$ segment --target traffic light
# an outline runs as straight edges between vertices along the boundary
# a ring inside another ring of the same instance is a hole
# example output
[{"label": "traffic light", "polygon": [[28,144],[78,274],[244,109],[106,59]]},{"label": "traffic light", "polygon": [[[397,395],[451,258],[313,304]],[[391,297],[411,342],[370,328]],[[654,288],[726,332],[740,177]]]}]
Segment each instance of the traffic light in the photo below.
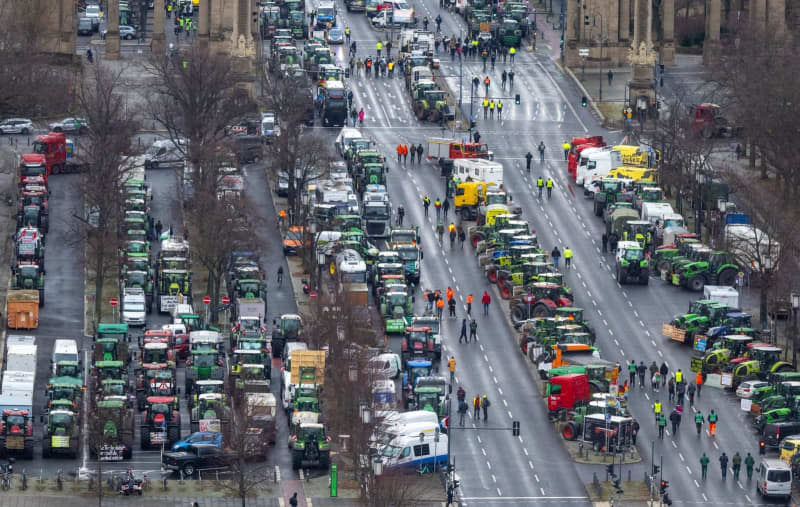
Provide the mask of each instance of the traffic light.
[{"label": "traffic light", "polygon": [[759,454],[763,455],[763,453],[764,455],[766,450],[765,445],[765,441],[763,440],[762,439],[759,443]]},{"label": "traffic light", "polygon": [[518,105],[519,105],[521,101],[520,94],[516,94],[515,97],[515,104]]},{"label": "traffic light", "polygon": [[669,486],[669,482],[665,480],[661,480],[660,485],[660,494],[663,495],[665,494],[667,489]]},{"label": "traffic light", "polygon": [[658,474],[660,470],[660,467],[657,465],[653,464],[652,467],[652,475],[654,476]]},{"label": "traffic light", "polygon": [[512,435],[515,436],[519,436],[520,434],[520,422],[518,421],[513,421],[512,424]]},{"label": "traffic light", "polygon": [[586,96],[583,96],[581,100],[581,106],[585,108],[586,107],[587,107],[588,100]]},{"label": "traffic light", "polygon": [[473,120],[471,120],[470,123],[470,131],[474,131],[474,130],[476,126],[476,122]]}]

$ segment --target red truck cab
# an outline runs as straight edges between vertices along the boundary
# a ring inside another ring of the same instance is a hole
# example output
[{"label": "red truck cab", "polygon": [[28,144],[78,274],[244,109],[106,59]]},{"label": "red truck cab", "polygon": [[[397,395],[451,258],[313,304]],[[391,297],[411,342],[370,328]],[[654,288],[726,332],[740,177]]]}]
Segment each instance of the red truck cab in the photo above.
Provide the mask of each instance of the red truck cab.
[{"label": "red truck cab", "polygon": [[548,397],[548,410],[552,413],[562,410],[571,410],[578,406],[586,404],[590,401],[591,394],[588,376],[584,374],[575,373],[553,377],[549,380],[550,386],[550,393]]},{"label": "red truck cab", "polygon": [[20,163],[18,168],[19,182],[20,186],[24,186],[30,184],[47,183],[47,177],[51,174],[47,165],[45,156],[41,154],[33,153],[31,154],[23,154],[20,158]]},{"label": "red truck cab", "polygon": [[473,143],[451,142],[449,146],[449,158],[453,159],[458,158],[480,158],[491,159],[491,153],[488,149],[488,146],[484,143]]},{"label": "red truck cab", "polygon": [[568,171],[573,180],[576,179],[577,167],[581,151],[587,148],[602,147],[606,146],[602,136],[592,136],[590,137],[578,137],[572,138],[570,145],[570,150],[568,156]]},{"label": "red truck cab", "polygon": [[48,174],[57,174],[65,172],[67,165],[67,159],[71,154],[71,142],[68,144],[64,133],[51,132],[48,134],[38,136],[33,144],[33,152],[45,156],[48,169]]}]

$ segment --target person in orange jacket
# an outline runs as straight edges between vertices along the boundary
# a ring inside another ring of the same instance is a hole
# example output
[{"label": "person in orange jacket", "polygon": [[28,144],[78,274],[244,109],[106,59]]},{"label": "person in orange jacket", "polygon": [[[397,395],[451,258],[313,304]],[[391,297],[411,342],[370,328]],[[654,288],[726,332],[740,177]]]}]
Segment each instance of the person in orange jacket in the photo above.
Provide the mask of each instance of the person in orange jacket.
[{"label": "person in orange jacket", "polygon": [[441,320],[443,313],[444,305],[445,307],[444,299],[440,298],[436,300],[436,305],[438,318]]},{"label": "person in orange jacket", "polygon": [[453,299],[454,295],[454,290],[451,288],[453,287],[448,287],[446,291],[446,297],[448,302]]},{"label": "person in orange jacket", "polygon": [[473,301],[473,295],[471,294],[470,293],[467,297],[466,304],[467,302],[467,313],[471,318],[471,308]]},{"label": "person in orange jacket", "polygon": [[403,164],[405,165],[407,160],[409,150],[407,145],[405,144],[402,145]]},{"label": "person in orange jacket", "polygon": [[401,159],[403,151],[403,146],[402,144],[398,144],[396,149],[397,153],[398,163],[399,165],[401,163]]}]

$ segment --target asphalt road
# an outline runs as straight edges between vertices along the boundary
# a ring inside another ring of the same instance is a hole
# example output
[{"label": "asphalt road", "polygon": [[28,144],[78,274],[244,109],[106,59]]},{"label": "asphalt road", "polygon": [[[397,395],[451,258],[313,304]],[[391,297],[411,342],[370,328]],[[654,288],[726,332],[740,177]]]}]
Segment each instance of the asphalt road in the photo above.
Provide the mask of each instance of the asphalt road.
[{"label": "asphalt road", "polygon": [[[504,121],[478,119],[478,130],[505,168],[505,185],[532,225],[543,248],[570,247],[575,253],[574,268],[567,273],[567,282],[575,289],[576,304],[582,307],[596,329],[603,358],[624,363],[629,360],[667,362],[671,371],[689,369],[688,349],[661,336],[661,324],[685,310],[697,296],[654,279],[649,286],[618,286],[612,275],[613,257],[600,254],[601,219],[595,217],[581,192],[568,183],[561,144],[575,135],[605,134],[609,141],[619,142],[619,134],[604,132],[590,114],[578,106],[580,95],[544,55],[522,51],[516,56],[514,93],[521,93],[521,105],[504,98]],[[489,317],[478,316],[480,345],[457,345],[460,321],[444,322],[445,354],[454,353],[458,363],[457,376],[469,395],[488,393],[491,400],[490,425],[509,426],[512,420],[522,421],[521,439],[512,438],[510,431],[464,431],[454,436],[453,449],[464,497],[480,504],[539,501],[583,497],[582,482],[591,480],[593,471],[602,477],[602,467],[570,464],[557,435],[546,422],[546,409],[534,391],[516,345],[516,334],[506,320],[507,307],[492,287],[493,302]],[[414,117],[401,79],[367,79],[362,76],[351,80],[356,106],[366,109],[365,131],[377,141],[390,163],[389,187],[394,207],[405,205],[406,223],[422,225],[424,255],[422,288],[454,287],[458,298],[473,293],[477,299],[488,286],[469,246],[451,253],[449,245],[437,246],[433,218],[422,217],[421,197],[426,193],[432,200],[444,193],[438,169],[428,164],[397,169],[394,149],[399,142],[425,145],[425,138],[443,136],[438,126],[418,122]],[[694,435],[693,410],[685,411],[683,429],[658,441],[651,405],[657,395],[668,407],[666,391],[658,394],[636,388],[629,399],[632,412],[640,421],[639,449],[645,462],[626,468],[638,480],[650,468],[651,442],[655,441],[655,460],[664,459],[663,478],[670,481],[670,496],[676,504],[702,502],[724,503],[757,501],[754,484],[721,480],[717,459],[722,452],[757,455],[757,442],[748,417],[740,411],[737,398],[707,387],[695,405],[706,416],[712,407],[720,416],[716,438]],[[340,25],[350,26],[362,57],[373,52],[379,33],[372,30],[363,15],[340,10]],[[464,61],[463,68],[442,54],[442,71],[454,97],[458,97],[458,75],[463,72],[465,104],[472,75],[485,76],[480,60]],[[535,196],[532,184],[537,176],[552,177],[556,183],[553,200],[541,202]],[[524,154],[542,140],[547,147],[545,165],[534,163],[530,177],[525,173]],[[491,76],[490,97],[514,97],[499,86],[503,66],[499,60]],[[458,34],[464,25],[460,18],[444,12],[443,32]],[[438,2],[430,0],[413,4],[433,21],[438,10]],[[708,482],[701,482],[699,459],[704,451],[712,459]],[[346,65],[346,48],[336,49],[341,65]]]}]

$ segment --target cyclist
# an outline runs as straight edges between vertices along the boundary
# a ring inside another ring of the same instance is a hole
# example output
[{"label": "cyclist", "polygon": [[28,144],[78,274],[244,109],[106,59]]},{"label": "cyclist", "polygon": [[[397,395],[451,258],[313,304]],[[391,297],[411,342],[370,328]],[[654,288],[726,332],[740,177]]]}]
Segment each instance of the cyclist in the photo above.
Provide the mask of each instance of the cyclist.
[{"label": "cyclist", "polygon": [[280,266],[277,271],[277,279],[278,287],[281,287],[282,285],[283,272],[283,268],[284,267]]}]

